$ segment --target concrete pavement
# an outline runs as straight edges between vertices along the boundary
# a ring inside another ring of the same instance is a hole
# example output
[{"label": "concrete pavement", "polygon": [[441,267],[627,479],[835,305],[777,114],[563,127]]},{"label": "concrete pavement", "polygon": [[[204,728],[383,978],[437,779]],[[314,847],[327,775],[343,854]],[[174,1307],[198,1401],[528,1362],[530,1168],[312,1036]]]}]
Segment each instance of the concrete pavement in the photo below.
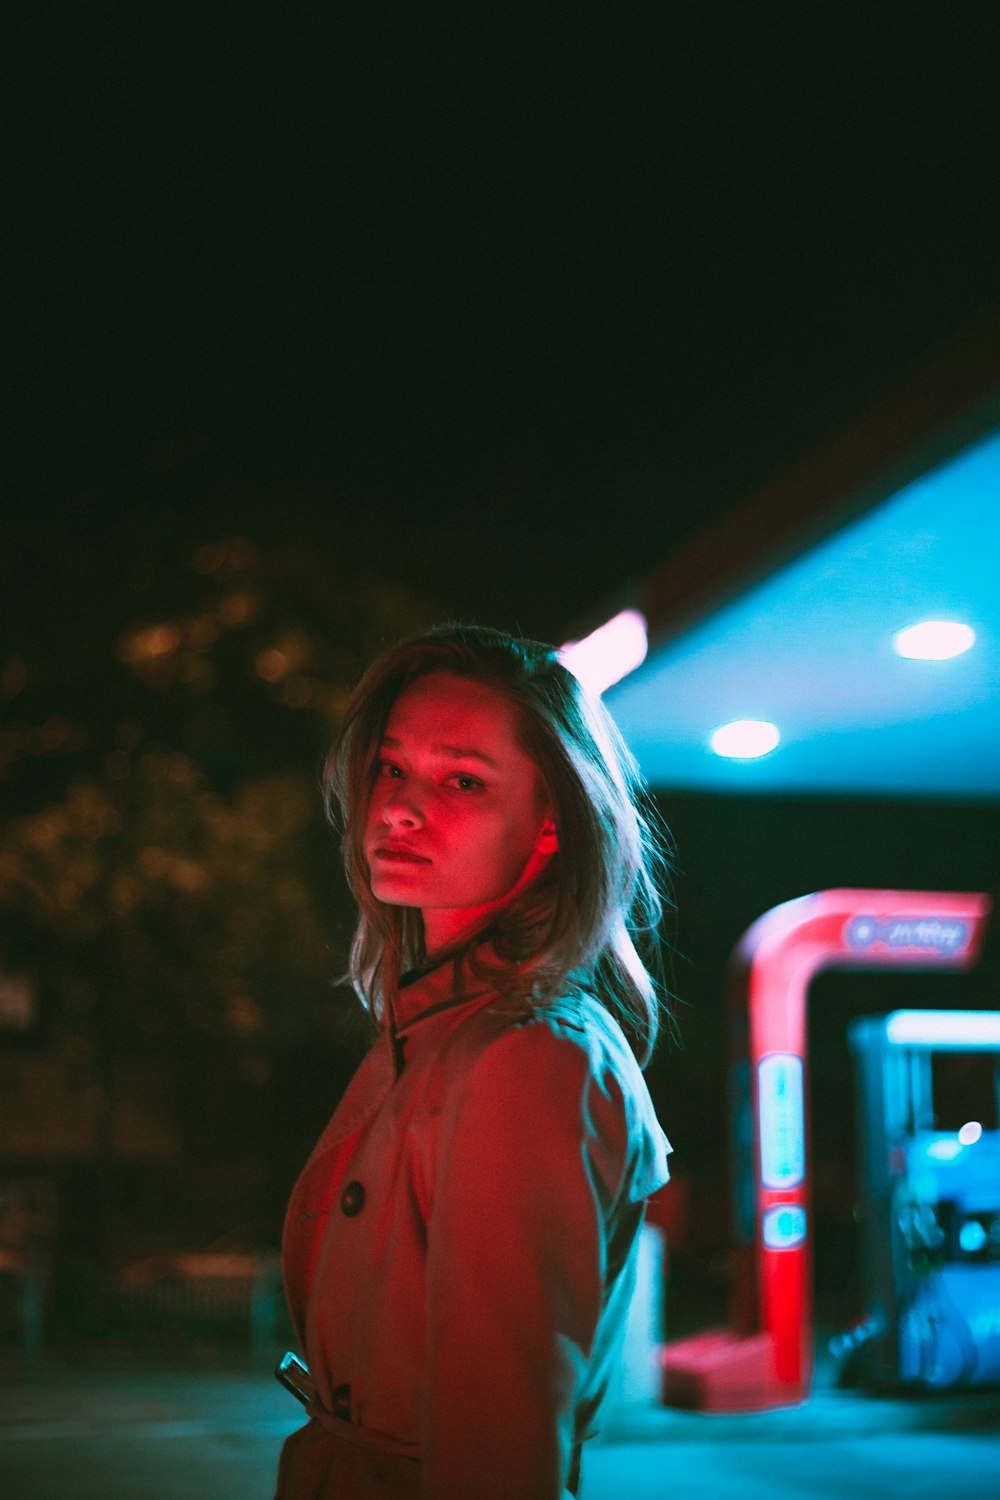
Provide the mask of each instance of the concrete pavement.
[{"label": "concrete pavement", "polygon": [[[803,1408],[743,1416],[713,1416],[656,1409],[621,1409],[607,1436],[588,1446],[584,1462],[584,1500],[656,1500],[695,1493],[699,1500],[815,1500],[903,1500],[981,1500],[1000,1492],[1000,1392],[958,1397],[899,1400],[820,1388]],[[0,1371],[0,1491],[5,1496],[65,1500],[270,1500],[280,1441],[299,1423],[298,1409],[266,1371],[171,1361],[159,1364],[122,1358],[69,1366],[54,1363],[25,1372],[12,1365]]]}]

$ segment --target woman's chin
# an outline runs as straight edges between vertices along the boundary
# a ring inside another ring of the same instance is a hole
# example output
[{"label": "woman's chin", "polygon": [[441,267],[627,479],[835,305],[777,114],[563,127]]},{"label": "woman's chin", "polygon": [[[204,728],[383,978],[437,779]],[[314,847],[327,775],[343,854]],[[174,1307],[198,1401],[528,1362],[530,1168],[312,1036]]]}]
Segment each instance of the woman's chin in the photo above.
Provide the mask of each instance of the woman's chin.
[{"label": "woman's chin", "polygon": [[423,904],[423,898],[416,888],[416,882],[403,878],[383,877],[370,879],[370,888],[374,897],[385,904],[404,906],[418,906]]}]

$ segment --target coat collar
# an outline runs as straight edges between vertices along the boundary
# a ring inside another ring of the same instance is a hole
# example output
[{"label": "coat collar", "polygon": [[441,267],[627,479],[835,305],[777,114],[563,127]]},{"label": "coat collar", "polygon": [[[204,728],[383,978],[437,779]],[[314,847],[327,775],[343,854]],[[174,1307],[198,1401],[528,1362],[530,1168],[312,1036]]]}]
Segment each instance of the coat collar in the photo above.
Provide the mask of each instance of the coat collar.
[{"label": "coat collar", "polygon": [[403,975],[389,1006],[392,1034],[398,1038],[403,1037],[435,1016],[497,994],[496,982],[476,976],[469,967],[467,957],[461,955],[456,958],[450,958],[428,970],[419,970]]},{"label": "coat collar", "polygon": [[404,1044],[411,1040],[413,1045],[431,1041],[442,1024],[459,1020],[462,1008],[473,1009],[498,995],[495,985],[475,978],[463,963],[450,960],[431,969],[403,977],[386,1020],[370,1051],[349,1084],[339,1106],[311,1155],[310,1162],[362,1127],[384,1102],[404,1066]]},{"label": "coat collar", "polygon": [[410,1055],[409,1046],[419,1048],[439,1037],[442,1029],[459,1022],[465,1013],[496,999],[501,992],[495,981],[484,980],[473,974],[464,955],[456,963],[455,959],[405,975],[386,1008],[386,1018],[370,1050],[350,1082],[333,1117],[313,1151],[311,1161],[360,1128],[375,1113],[389,1093]]}]

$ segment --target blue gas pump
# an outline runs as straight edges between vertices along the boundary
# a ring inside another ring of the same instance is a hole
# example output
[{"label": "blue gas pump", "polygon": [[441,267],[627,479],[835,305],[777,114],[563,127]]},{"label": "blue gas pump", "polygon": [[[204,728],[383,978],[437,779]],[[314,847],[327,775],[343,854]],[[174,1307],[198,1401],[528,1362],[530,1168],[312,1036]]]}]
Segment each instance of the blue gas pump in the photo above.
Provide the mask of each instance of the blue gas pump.
[{"label": "blue gas pump", "polygon": [[947,1390],[1000,1384],[1000,1012],[898,1011],[887,1016],[857,1020],[848,1029],[858,1077],[860,1206],[863,1218],[862,1267],[869,1316],[854,1337],[852,1369],[864,1384]]}]

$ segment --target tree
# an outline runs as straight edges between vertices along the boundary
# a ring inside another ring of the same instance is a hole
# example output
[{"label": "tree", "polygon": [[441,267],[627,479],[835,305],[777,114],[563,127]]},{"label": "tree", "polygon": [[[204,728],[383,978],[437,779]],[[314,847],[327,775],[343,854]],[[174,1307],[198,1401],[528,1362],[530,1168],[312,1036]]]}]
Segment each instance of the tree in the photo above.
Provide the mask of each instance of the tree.
[{"label": "tree", "polygon": [[[2,674],[8,697],[1,747],[5,758],[1,795],[10,815],[0,836],[0,958],[34,976],[44,997],[46,1045],[70,1049],[82,1079],[108,1101],[99,1156],[115,1155],[114,1103],[127,1070],[152,1066],[187,1159],[230,1160],[285,1149],[293,1155],[329,1109],[360,1053],[362,1035],[354,1002],[332,982],[344,967],[351,915],[332,837],[322,818],[318,773],[354,682],[369,658],[391,640],[431,623],[429,605],[342,564],[304,538],[263,542],[231,536],[202,541],[180,562],[134,567],[132,603],[113,638],[83,639],[59,659],[11,655]],[[299,1097],[287,1064],[325,1036],[330,1095],[310,1103]]]}]

